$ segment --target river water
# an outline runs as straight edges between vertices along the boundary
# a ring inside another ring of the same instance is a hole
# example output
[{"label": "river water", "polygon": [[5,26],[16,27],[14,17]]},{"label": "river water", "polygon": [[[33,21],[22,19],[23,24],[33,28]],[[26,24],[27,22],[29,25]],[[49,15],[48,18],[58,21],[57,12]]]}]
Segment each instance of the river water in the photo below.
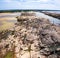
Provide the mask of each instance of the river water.
[{"label": "river water", "polygon": [[38,17],[47,18],[50,22],[55,24],[56,25],[60,25],[60,20],[56,18],[46,15],[43,13],[37,12],[37,15]]},{"label": "river water", "polygon": [[60,11],[48,11],[46,12],[55,13],[60,14]]}]

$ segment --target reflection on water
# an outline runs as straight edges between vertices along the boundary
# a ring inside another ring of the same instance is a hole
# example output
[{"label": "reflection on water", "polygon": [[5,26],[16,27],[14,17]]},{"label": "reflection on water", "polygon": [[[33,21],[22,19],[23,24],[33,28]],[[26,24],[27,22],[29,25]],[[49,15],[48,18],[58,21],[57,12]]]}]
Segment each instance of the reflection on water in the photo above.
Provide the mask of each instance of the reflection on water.
[{"label": "reflection on water", "polygon": [[60,24],[60,20],[56,18],[54,18],[50,16],[46,15],[42,13],[37,12],[37,16],[39,16],[43,18],[43,17],[48,19],[50,22],[56,24],[54,25],[59,25]]},{"label": "reflection on water", "polygon": [[55,13],[60,14],[60,11],[47,11],[45,12]]}]

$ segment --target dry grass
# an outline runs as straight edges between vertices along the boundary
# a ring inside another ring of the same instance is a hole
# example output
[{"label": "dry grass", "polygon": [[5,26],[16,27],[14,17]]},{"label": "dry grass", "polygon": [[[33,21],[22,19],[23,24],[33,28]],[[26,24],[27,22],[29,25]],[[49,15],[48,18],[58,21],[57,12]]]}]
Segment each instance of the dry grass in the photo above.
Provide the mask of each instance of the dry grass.
[{"label": "dry grass", "polygon": [[11,18],[5,17],[7,18],[1,18],[0,21],[1,25],[0,26],[0,31],[2,31],[8,29],[9,29],[14,26],[14,22],[8,22],[9,20],[13,21],[11,20],[16,20],[16,18],[12,17],[13,18],[9,17]]},{"label": "dry grass", "polygon": [[18,20],[14,17],[3,17],[5,18],[0,18],[0,21],[7,20]]},{"label": "dry grass", "polygon": [[[4,17],[0,18],[0,31],[6,30],[9,29],[14,26],[14,24],[13,20],[18,20],[14,17]],[[0,13],[0,16],[9,15],[13,15],[15,13]],[[10,21],[11,21],[11,22],[10,23]]]},{"label": "dry grass", "polygon": [[6,30],[9,29],[14,26],[14,23],[12,22],[8,23],[10,22],[3,21],[2,23],[4,24],[0,26],[0,31]]}]

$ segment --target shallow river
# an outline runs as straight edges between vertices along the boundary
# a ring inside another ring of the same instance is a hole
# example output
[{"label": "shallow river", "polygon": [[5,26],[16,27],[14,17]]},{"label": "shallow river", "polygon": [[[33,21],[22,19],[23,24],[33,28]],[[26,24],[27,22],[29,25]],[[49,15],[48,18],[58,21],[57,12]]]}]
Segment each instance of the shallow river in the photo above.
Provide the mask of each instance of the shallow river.
[{"label": "shallow river", "polygon": [[49,16],[39,12],[37,12],[37,15],[38,17],[47,18],[50,22],[55,24],[56,25],[60,25],[60,20],[56,18]]}]

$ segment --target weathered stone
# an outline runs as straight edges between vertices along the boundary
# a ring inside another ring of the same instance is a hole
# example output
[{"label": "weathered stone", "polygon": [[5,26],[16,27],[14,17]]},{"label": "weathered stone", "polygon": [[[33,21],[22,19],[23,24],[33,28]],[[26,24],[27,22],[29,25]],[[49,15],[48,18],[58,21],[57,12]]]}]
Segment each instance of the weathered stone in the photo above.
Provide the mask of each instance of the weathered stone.
[{"label": "weathered stone", "polygon": [[[9,34],[7,39],[6,40],[2,40],[0,44],[1,47],[2,45],[1,49],[2,47],[5,48],[6,47],[8,51],[12,51],[13,50],[15,54],[14,55],[18,58],[30,58],[28,57],[33,58],[48,58],[49,56],[49,58],[53,57],[51,58],[55,57],[55,58],[60,55],[59,52],[60,54],[60,48],[59,50],[60,46],[59,48],[60,42],[60,34],[59,30],[60,32],[60,27],[57,26],[53,24],[53,25],[46,19],[45,18],[41,18],[37,17],[33,14],[24,12],[24,13],[20,15],[22,16],[17,17],[17,20],[19,20],[19,23],[18,21],[13,30],[9,30],[14,34]],[[9,49],[8,47],[7,43],[8,45],[9,43]],[[4,53],[4,50],[3,51]]]}]

